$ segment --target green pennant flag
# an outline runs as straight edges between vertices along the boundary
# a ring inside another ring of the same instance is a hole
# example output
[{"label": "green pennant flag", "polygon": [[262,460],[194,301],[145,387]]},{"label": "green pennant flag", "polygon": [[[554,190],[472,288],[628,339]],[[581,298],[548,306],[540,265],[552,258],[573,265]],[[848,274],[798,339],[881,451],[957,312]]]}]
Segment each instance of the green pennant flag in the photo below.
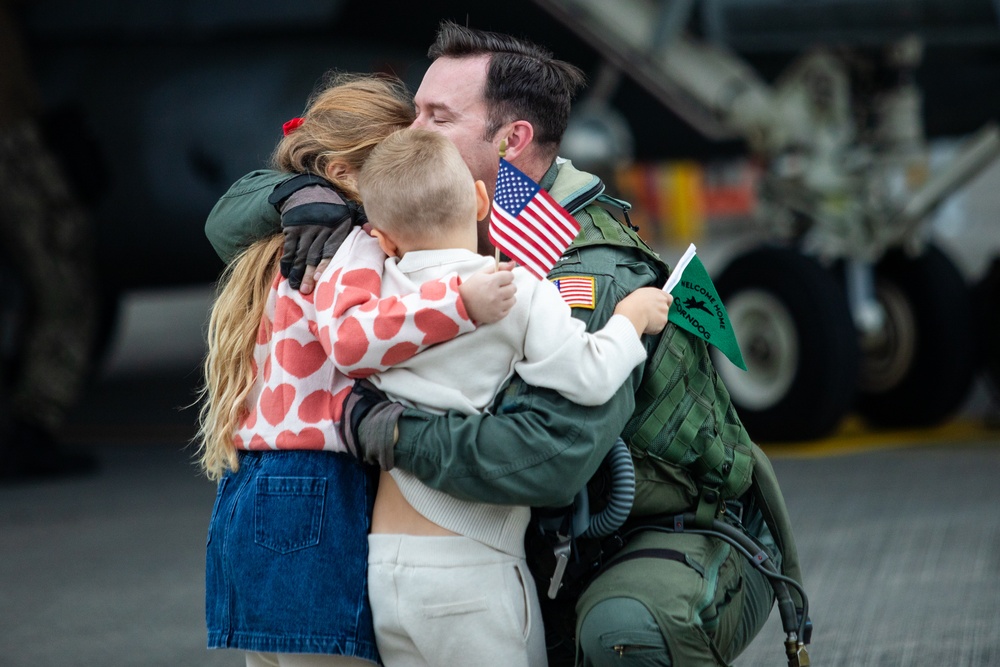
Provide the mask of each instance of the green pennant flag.
[{"label": "green pennant flag", "polygon": [[695,248],[693,243],[678,263],[664,289],[675,297],[667,320],[697,336],[719,349],[732,363],[743,370],[747,369],[726,310],[710,277],[695,253]]}]

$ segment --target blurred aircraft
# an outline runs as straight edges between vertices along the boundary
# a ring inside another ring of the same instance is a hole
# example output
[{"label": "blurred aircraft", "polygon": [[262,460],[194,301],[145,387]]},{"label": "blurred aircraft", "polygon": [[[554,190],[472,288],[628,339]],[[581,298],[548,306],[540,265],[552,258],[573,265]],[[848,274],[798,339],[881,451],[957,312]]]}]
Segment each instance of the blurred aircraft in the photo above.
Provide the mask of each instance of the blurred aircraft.
[{"label": "blurred aircraft", "polygon": [[[826,111],[843,102],[837,118],[854,137],[838,146],[853,150],[827,156],[827,167],[846,155],[857,157],[881,140],[922,150],[931,137],[969,135],[994,118],[1000,106],[1000,2],[989,0],[688,0],[603,3],[598,0],[536,0],[469,6],[461,2],[393,3],[323,0],[276,3],[265,0],[147,0],[41,0],[25,5],[26,26],[57,144],[96,214],[101,281],[111,305],[123,289],[211,282],[222,268],[203,235],[204,220],[213,203],[238,176],[266,164],[284,121],[300,112],[309,93],[328,69],[396,72],[415,90],[426,65],[425,51],[441,18],[525,36],[584,68],[595,82],[581,101],[597,112],[570,128],[575,141],[585,125],[623,140],[609,143],[611,154],[580,154],[593,160],[695,158],[753,153],[764,156],[772,169],[802,169],[816,116],[793,114],[785,130],[800,122],[800,136],[778,140],[760,134],[789,99],[811,89]],[[952,358],[956,376],[946,383],[919,367],[936,349],[911,350],[915,337],[887,337],[884,322],[912,331],[943,313],[914,313],[916,279],[935,269],[957,278],[947,258],[932,248],[929,268],[895,256],[912,245],[909,232],[850,238],[818,233],[816,200],[797,207],[804,190],[787,191],[795,179],[772,178],[771,210],[785,229],[773,234],[798,257],[780,254],[785,282],[816,285],[816,294],[834,294],[835,307],[783,293],[780,284],[746,281],[775,256],[738,258],[718,278],[751,335],[742,345],[757,361],[757,374],[726,376],[741,411],[763,437],[811,438],[829,431],[856,402],[872,405],[866,416],[897,423],[928,423],[948,414],[969,388],[969,351],[957,350]],[[911,398],[937,386],[937,404],[914,409]],[[838,318],[845,320],[812,344],[803,327],[819,330]],[[895,118],[879,117],[896,90]],[[857,386],[880,381],[893,386],[858,391]],[[752,110],[730,105],[736,99],[755,101]],[[784,305],[785,325],[773,307],[775,298]],[[791,335],[793,349],[775,344]]]}]

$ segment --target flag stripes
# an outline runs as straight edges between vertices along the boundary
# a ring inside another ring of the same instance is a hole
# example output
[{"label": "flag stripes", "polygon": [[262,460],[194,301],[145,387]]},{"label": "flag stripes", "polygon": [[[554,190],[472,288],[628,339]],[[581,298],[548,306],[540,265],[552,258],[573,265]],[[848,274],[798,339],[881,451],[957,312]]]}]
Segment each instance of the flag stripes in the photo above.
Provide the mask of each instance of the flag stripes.
[{"label": "flag stripes", "polygon": [[489,232],[490,241],[506,255],[527,269],[538,278],[544,278],[579,232],[579,223],[532,180],[501,158]]},{"label": "flag stripes", "polygon": [[595,279],[591,276],[567,276],[551,280],[556,286],[565,302],[572,307],[582,307],[592,309],[596,307],[595,290]]}]

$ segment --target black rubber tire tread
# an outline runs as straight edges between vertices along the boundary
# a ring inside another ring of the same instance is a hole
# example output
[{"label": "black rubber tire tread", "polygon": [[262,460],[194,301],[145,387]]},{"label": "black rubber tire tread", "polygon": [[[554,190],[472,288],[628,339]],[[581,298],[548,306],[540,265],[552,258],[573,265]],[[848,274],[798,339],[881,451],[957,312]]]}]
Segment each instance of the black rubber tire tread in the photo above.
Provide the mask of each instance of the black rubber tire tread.
[{"label": "black rubber tire tread", "polygon": [[952,262],[940,249],[931,245],[918,257],[910,257],[900,250],[893,250],[886,254],[876,267],[876,282],[889,281],[905,294],[915,320],[917,337],[913,362],[897,384],[885,391],[874,393],[859,391],[857,411],[870,425],[878,427],[924,427],[936,425],[953,415],[969,395],[975,373],[976,351],[971,292],[967,282]]},{"label": "black rubber tire tread", "polygon": [[789,248],[765,246],[751,251],[732,261],[718,278],[717,287],[723,302],[740,291],[751,288],[767,291],[785,305],[795,322],[800,353],[800,362],[789,390],[778,402],[763,410],[753,410],[739,404],[734,397],[734,403],[751,437],[759,441],[809,440],[827,436],[835,430],[852,406],[856,392],[859,353],[856,334],[844,292],[833,275],[815,260]]}]

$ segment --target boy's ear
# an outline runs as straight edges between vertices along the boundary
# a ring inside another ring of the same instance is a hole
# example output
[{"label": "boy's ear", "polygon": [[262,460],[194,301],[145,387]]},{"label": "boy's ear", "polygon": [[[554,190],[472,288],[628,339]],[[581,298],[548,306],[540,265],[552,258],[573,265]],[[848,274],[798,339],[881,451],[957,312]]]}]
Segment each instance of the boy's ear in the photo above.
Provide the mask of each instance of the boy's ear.
[{"label": "boy's ear", "polygon": [[397,257],[398,245],[383,231],[373,228],[371,231],[371,235],[377,240],[383,252],[388,256],[393,257]]},{"label": "boy's ear", "polygon": [[481,180],[476,180],[475,183],[477,206],[477,221],[485,219],[489,212],[492,204],[485,183]]}]

